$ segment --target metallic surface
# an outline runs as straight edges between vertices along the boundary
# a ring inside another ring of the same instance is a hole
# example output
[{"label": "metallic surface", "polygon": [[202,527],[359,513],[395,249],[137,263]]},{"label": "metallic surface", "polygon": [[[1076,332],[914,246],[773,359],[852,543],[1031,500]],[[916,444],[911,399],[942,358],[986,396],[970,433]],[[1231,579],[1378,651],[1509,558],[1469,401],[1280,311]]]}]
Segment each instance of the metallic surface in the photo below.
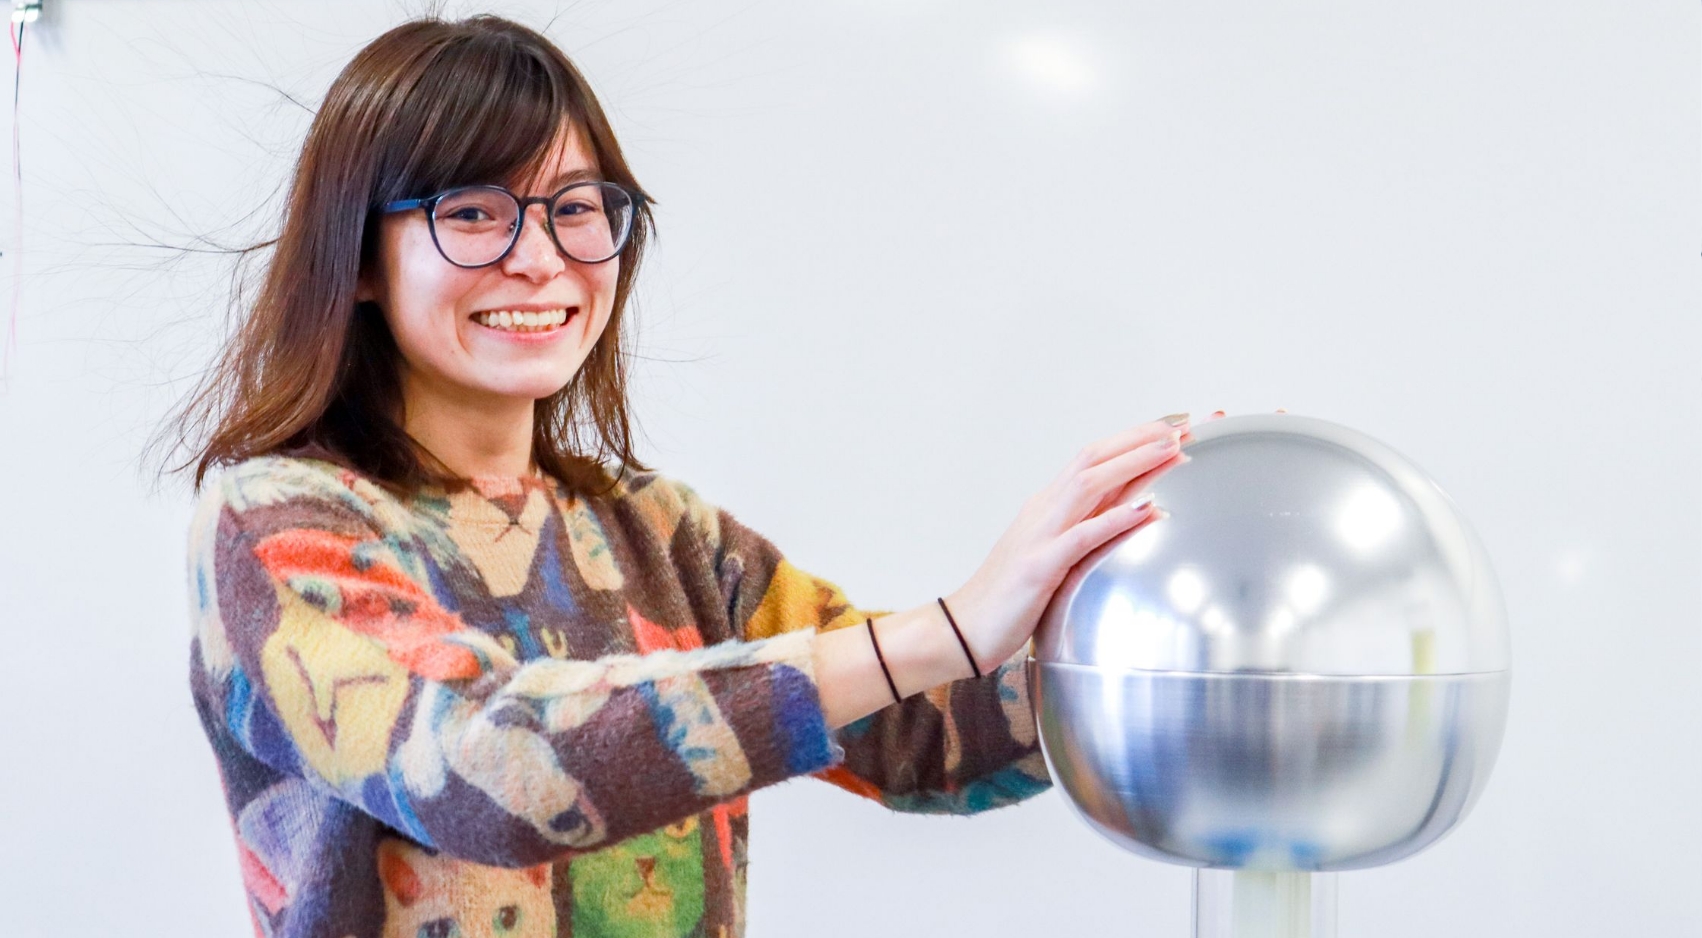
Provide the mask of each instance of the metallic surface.
[{"label": "metallic surface", "polygon": [[1425,474],[1389,447],[1340,424],[1294,414],[1230,416],[1199,426],[1183,451],[1188,460],[1161,473],[1147,488],[1170,515],[1101,546],[1075,567],[1055,595],[1035,633],[1033,656],[1039,660],[1158,670],[1366,675],[1478,673],[1508,668],[1509,652],[1503,601],[1482,545],[1452,501]]},{"label": "metallic surface", "polygon": [[1182,461],[1161,472],[1148,486],[1170,515],[1101,546],[1071,570],[1040,619],[1028,668],[1041,741],[1053,778],[1092,827],[1132,852],[1169,862],[1224,869],[1321,872],[1371,867],[1404,858],[1435,841],[1464,817],[1482,790],[1498,753],[1507,713],[1509,648],[1503,600],[1482,545],[1450,499],[1408,459],[1359,432],[1316,418],[1278,414],[1222,418],[1198,427]]},{"label": "metallic surface", "polygon": [[1428,677],[1365,677],[1119,671],[1030,660],[1029,675],[1042,745],[1052,776],[1090,826],[1125,848],[1150,858],[1196,866],[1303,871],[1346,870],[1380,865],[1406,857],[1436,840],[1467,813],[1486,782],[1499,748],[1508,700],[1509,673]]}]

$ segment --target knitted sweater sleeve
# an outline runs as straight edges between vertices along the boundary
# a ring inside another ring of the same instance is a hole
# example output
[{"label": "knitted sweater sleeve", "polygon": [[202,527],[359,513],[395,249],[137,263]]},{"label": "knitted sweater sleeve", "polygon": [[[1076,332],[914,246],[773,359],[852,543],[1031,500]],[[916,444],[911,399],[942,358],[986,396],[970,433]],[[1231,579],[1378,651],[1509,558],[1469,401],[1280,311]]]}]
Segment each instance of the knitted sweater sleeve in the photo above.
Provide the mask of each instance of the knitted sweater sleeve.
[{"label": "knitted sweater sleeve", "polygon": [[243,750],[274,769],[320,787],[428,847],[483,864],[518,867],[556,860],[662,827],[763,786],[828,767],[842,755],[825,725],[812,669],[812,630],[698,649],[578,660],[544,658],[520,662],[488,634],[469,627],[436,597],[404,530],[368,481],[294,460],[267,457],[231,467],[203,497],[191,530],[191,581],[199,666],[214,698],[210,704]]},{"label": "knitted sweater sleeve", "polygon": [[[844,753],[843,762],[812,773],[825,780],[902,813],[971,814],[1015,803],[1047,789],[1052,783],[1039,746],[1024,664],[1026,648],[981,677],[953,681],[887,706],[833,732]],[[863,626],[865,618],[886,612],[856,608],[837,585],[793,566],[770,541],[739,521],[725,509],[708,506],[686,485],[674,483],[684,504],[682,514],[702,519],[732,625],[745,640],[768,640],[800,630],[822,631]]]}]

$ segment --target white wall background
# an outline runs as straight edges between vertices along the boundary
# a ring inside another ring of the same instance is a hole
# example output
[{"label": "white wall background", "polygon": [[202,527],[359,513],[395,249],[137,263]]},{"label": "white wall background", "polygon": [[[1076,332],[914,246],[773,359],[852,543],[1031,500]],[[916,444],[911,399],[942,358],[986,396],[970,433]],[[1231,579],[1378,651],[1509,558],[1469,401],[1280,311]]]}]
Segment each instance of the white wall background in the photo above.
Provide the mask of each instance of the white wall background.
[{"label": "white wall background", "polygon": [[[599,0],[475,5],[545,26],[597,85],[641,181],[660,197],[661,242],[642,289],[638,400],[648,458],[770,536],[797,561],[873,607],[922,604],[968,576],[1024,499],[1086,441],[1169,412],[1289,410],[1338,420],[1379,437],[1424,465],[1467,511],[1495,557],[1512,616],[1517,678],[1503,757],[1477,810],[1455,834],[1409,862],[1340,878],[1343,936],[1697,934],[1702,928],[1702,587],[1702,318],[1699,314],[1699,18],[1694,2],[1070,2]],[[47,0],[56,21],[26,38],[21,105],[24,255],[17,356],[0,405],[0,897],[7,936],[236,935],[249,931],[213,763],[188,702],[183,490],[150,495],[135,467],[137,447],[217,341],[227,268],[217,257],[177,261],[123,242],[262,232],[309,117],[260,82],[313,104],[348,57],[418,3]],[[1186,935],[1188,871],[1126,856],[1079,823],[1057,792],[977,819],[902,817],[807,779],[755,798],[750,935]],[[11,186],[0,182],[0,301],[12,292]]]}]

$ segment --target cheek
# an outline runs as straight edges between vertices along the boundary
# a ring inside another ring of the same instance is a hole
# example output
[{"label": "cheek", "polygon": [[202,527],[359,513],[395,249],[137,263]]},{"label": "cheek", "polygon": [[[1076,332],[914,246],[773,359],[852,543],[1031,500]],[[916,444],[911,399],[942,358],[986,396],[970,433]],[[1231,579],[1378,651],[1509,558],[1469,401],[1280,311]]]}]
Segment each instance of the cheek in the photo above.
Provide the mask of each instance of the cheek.
[{"label": "cheek", "polygon": [[589,291],[595,296],[595,305],[599,321],[606,321],[612,308],[617,288],[620,268],[618,258],[598,266],[588,278]]},{"label": "cheek", "polygon": [[611,299],[616,289],[620,271],[620,259],[616,258],[594,267],[589,270],[587,276],[588,281],[592,288],[600,294],[606,294]]},{"label": "cheek", "polygon": [[445,263],[436,254],[428,233],[422,229],[399,234],[394,245],[393,262],[388,265],[389,301],[386,318],[403,358],[416,368],[450,361],[461,344],[456,313],[459,299],[475,286],[478,272],[464,270]]},{"label": "cheek", "polygon": [[437,256],[428,235],[421,231],[417,240],[421,243],[405,245],[395,269],[391,292],[398,300],[400,305],[410,310],[423,312],[444,307],[452,307],[457,296],[466,289],[467,283],[477,279],[475,274],[450,265]]}]

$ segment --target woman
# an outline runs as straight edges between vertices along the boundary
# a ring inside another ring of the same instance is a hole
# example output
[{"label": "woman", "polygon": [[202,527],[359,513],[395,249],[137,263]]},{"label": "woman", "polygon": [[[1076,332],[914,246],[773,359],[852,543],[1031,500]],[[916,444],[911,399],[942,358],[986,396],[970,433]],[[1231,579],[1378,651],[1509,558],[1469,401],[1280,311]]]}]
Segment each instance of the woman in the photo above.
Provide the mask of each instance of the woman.
[{"label": "woman", "polygon": [[407,22],[363,48],[333,83],[305,141],[274,256],[248,322],[177,423],[211,428],[192,463],[200,499],[189,542],[196,625],[191,660],[193,695],[221,771],[256,932],[275,936],[732,935],[742,934],[748,793],[787,778],[811,774],[900,811],[970,814],[1025,799],[1048,786],[1020,662],[1038,615],[1070,567],[1091,549],[1162,514],[1138,491],[1179,456],[1186,415],[1145,423],[1084,448],[1052,484],[1031,498],[970,580],[937,600],[892,613],[855,608],[835,585],[795,568],[764,538],[631,454],[620,322],[650,227],[648,204],[584,78],[544,36],[500,18]]}]

